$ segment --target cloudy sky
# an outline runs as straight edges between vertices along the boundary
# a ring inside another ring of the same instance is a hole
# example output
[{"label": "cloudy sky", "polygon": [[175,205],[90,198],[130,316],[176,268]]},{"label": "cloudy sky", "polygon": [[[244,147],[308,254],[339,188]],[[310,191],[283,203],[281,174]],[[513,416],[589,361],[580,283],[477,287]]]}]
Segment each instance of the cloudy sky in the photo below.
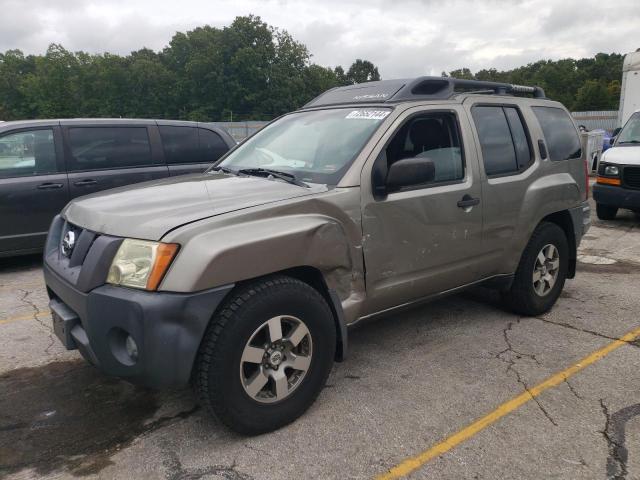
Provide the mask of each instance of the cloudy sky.
[{"label": "cloudy sky", "polygon": [[625,53],[640,48],[640,10],[638,0],[619,0],[613,3],[596,0],[510,0],[324,0],[315,2],[287,0],[99,0],[0,0],[0,51],[17,48],[27,53],[43,53],[50,42],[62,43],[67,49],[124,54],[144,46],[158,51],[166,45],[175,31],[186,31],[205,24],[223,27],[239,15],[256,14],[271,25],[286,29],[309,48],[314,62],[325,66],[348,65],[356,58],[367,58],[377,65],[383,78],[436,74],[465,66],[475,70],[492,67],[500,69],[511,68],[544,58],[582,57],[601,52]]}]

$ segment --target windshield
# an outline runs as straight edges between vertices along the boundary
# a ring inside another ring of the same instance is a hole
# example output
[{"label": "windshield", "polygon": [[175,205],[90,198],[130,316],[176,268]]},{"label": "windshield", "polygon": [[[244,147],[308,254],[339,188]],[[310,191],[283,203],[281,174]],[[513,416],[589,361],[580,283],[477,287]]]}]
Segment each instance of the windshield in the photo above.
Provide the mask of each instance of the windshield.
[{"label": "windshield", "polygon": [[637,112],[631,116],[620,133],[617,140],[616,145],[633,144],[640,144],[640,112]]},{"label": "windshield", "polygon": [[337,184],[364,145],[391,110],[387,109],[367,109],[342,108],[293,113],[285,116],[269,125],[239,146],[217,165],[233,171],[261,168],[279,171],[294,175],[298,181],[333,185]]}]

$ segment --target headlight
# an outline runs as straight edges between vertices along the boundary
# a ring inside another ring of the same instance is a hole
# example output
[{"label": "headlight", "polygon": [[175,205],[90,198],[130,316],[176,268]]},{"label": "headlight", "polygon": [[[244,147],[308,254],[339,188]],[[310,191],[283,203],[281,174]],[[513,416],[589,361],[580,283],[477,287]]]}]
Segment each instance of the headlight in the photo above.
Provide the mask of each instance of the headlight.
[{"label": "headlight", "polygon": [[604,170],[604,174],[608,176],[618,176],[619,174],[619,167],[617,166],[611,165],[607,165]]},{"label": "headlight", "polygon": [[125,239],[120,246],[112,262],[106,281],[111,284],[150,290],[156,290],[178,250],[178,245],[131,239]]}]

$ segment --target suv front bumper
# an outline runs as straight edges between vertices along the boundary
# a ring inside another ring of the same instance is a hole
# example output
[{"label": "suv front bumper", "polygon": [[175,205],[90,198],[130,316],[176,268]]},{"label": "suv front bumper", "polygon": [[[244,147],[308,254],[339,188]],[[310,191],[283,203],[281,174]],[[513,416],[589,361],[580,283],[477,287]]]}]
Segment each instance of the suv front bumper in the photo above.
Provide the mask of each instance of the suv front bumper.
[{"label": "suv front bumper", "polygon": [[[107,374],[120,377],[135,383],[156,388],[171,386],[182,386],[188,383],[195,358],[206,329],[213,314],[233,285],[226,286],[195,293],[150,292],[109,285],[101,285],[86,293],[77,289],[54,271],[45,261],[43,267],[54,323],[55,332],[68,349],[79,349],[84,358]],[[138,352],[132,356],[127,346],[127,339],[130,335]]]},{"label": "suv front bumper", "polygon": [[593,197],[596,202],[600,204],[620,208],[636,210],[640,209],[640,190],[634,190],[628,189],[618,186],[613,186],[597,184],[593,184]]}]

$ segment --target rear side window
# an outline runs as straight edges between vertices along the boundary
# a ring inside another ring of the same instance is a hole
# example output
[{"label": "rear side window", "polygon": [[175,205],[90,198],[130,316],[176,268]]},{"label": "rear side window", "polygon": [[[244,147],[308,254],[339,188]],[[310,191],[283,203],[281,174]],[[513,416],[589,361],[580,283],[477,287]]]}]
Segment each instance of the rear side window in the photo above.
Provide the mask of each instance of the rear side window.
[{"label": "rear side window", "polygon": [[210,130],[199,128],[199,142],[202,158],[201,162],[211,163],[219,159],[229,149],[227,145],[218,134]]},{"label": "rear side window", "polygon": [[54,173],[58,171],[57,167],[53,133],[53,129],[39,129],[6,134],[0,137],[0,178],[7,178]]},{"label": "rear side window", "polygon": [[531,107],[538,120],[542,129],[545,138],[550,160],[557,161],[571,159],[581,157],[581,147],[580,140],[574,125],[570,117],[563,109],[552,107]]},{"label": "rear side window", "polygon": [[165,158],[167,164],[197,163],[201,162],[201,157],[199,149],[198,129],[192,127],[170,126],[160,126],[159,129],[162,140]]},{"label": "rear side window", "polygon": [[499,175],[506,175],[520,172],[528,167],[532,160],[530,147],[527,134],[522,119],[516,107],[491,106],[477,106],[472,108],[472,114],[480,140],[485,171],[488,176]]},{"label": "rear side window", "polygon": [[134,167],[146,166],[152,164],[152,159],[148,135],[146,127],[74,127],[69,129],[69,140],[71,152],[71,157],[68,169],[72,171],[78,171]]}]

